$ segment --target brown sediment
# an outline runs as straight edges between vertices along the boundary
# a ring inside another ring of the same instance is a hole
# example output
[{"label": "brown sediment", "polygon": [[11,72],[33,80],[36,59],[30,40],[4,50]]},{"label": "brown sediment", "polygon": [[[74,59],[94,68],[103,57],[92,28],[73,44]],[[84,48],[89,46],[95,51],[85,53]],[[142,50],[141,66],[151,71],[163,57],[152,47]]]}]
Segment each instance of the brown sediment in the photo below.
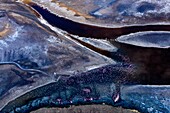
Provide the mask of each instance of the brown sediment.
[{"label": "brown sediment", "polygon": [[35,15],[35,17],[36,15],[39,19],[41,16],[38,12],[33,9],[34,8],[29,7],[29,8]]},{"label": "brown sediment", "polygon": [[87,14],[82,13],[78,11],[73,8],[67,6],[63,3],[59,3],[59,6],[66,8],[68,9],[66,10],[72,11],[76,14],[73,15],[77,16],[81,16],[87,19],[91,18],[95,18],[94,17]]},{"label": "brown sediment", "polygon": [[51,2],[58,4],[60,7],[64,7],[65,8],[69,11],[71,11],[75,13],[74,15],[77,16],[81,16],[87,19],[93,18],[95,17],[91,16],[88,14],[83,13],[71,7],[70,7],[63,3],[58,1],[59,0],[52,0]]},{"label": "brown sediment", "polygon": [[18,0],[26,4],[28,4],[32,2],[32,0]]},{"label": "brown sediment", "polygon": [[33,111],[30,113],[139,113],[139,112],[135,110],[125,109],[121,107],[114,107],[107,105],[84,105],[80,106],[72,106],[68,108],[42,108],[38,110]]},{"label": "brown sediment", "polygon": [[[36,11],[32,8],[31,7],[27,7],[29,10],[39,18],[41,15]],[[32,0],[18,0],[21,2],[25,4],[30,5],[32,4]]]},{"label": "brown sediment", "polygon": [[[59,0],[52,0],[51,2],[58,4],[60,8],[61,7],[65,8],[69,11],[71,11],[75,13],[74,15],[77,16],[81,16],[87,19],[93,18],[95,17],[91,16],[88,14],[83,13],[71,7],[70,7],[63,3],[58,1]],[[35,3],[31,1],[33,0],[21,0],[21,2],[22,2],[29,5],[33,5]]]},{"label": "brown sediment", "polygon": [[2,31],[0,31],[0,37],[4,37],[6,35],[10,32],[9,24],[6,24],[6,25]]}]

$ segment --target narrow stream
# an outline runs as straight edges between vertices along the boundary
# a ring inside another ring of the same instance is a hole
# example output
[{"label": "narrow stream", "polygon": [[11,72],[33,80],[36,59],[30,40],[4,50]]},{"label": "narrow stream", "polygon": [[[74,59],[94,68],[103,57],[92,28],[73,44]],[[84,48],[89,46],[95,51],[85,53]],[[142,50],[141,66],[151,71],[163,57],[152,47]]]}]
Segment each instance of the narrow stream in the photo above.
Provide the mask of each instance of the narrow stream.
[{"label": "narrow stream", "polygon": [[143,31],[170,31],[170,26],[168,25],[154,25],[136,26],[129,26],[118,28],[110,28],[94,26],[89,25],[75,22],[65,18],[57,16],[54,14],[50,13],[47,9],[43,9],[43,8],[35,4],[32,4],[31,7],[35,9],[38,13],[40,13],[45,20],[49,22],[48,23],[63,30],[68,32],[69,33],[83,37],[91,37],[99,39],[114,39],[118,37],[119,36],[128,34]]}]

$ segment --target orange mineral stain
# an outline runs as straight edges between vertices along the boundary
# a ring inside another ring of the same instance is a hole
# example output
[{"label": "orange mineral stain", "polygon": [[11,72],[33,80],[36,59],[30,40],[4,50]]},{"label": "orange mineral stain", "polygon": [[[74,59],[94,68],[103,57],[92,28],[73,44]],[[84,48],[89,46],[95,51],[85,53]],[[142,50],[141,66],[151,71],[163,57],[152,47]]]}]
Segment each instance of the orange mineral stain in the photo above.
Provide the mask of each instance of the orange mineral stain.
[{"label": "orange mineral stain", "polygon": [[82,13],[78,11],[71,7],[70,7],[63,3],[58,1],[59,0],[52,0],[51,2],[58,4],[59,6],[65,8],[69,11],[71,11],[75,13],[75,16],[81,16],[87,19],[94,18],[94,17],[87,14]]},{"label": "orange mineral stain", "polygon": [[26,4],[28,4],[32,2],[32,0],[18,0]]},{"label": "orange mineral stain", "polygon": [[58,3],[60,7],[68,8],[66,9],[69,11],[71,11],[75,13],[75,16],[81,16],[87,19],[93,18],[93,17],[87,14],[82,13],[78,11],[71,7],[66,6],[64,3]]},{"label": "orange mineral stain", "polygon": [[4,28],[4,29],[0,31],[0,37],[2,37],[9,33],[10,29],[9,28],[9,24],[7,24]]}]

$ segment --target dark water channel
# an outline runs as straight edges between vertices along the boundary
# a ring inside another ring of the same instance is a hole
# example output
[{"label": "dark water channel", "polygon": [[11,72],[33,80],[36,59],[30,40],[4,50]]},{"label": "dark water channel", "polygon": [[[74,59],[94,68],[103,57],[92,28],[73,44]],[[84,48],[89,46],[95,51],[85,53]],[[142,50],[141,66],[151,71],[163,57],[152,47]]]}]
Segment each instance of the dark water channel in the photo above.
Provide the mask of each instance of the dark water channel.
[{"label": "dark water channel", "polygon": [[169,49],[149,48],[144,48],[142,47],[123,44],[118,44],[120,43],[115,42],[115,39],[120,36],[138,32],[147,31],[170,31],[170,29],[169,25],[155,25],[135,26],[127,26],[119,28],[108,28],[96,26],[93,26],[85,24],[75,22],[71,20],[56,16],[56,15],[51,13],[47,10],[40,7],[35,4],[32,4],[32,8],[34,8],[37,12],[41,14],[44,19],[50,24],[55,27],[59,28],[71,34],[77,35],[81,37],[90,37],[98,39],[106,39],[119,49],[118,50],[114,52],[103,50],[96,47],[92,45],[77,39],[73,37],[72,38],[80,43],[85,46],[101,54],[113,59],[118,62],[129,62],[133,64],[137,64],[140,68],[141,73],[138,73],[140,79],[142,84],[158,85],[160,84],[165,85],[170,84],[170,80],[166,78],[170,75],[169,70],[170,54]]}]

